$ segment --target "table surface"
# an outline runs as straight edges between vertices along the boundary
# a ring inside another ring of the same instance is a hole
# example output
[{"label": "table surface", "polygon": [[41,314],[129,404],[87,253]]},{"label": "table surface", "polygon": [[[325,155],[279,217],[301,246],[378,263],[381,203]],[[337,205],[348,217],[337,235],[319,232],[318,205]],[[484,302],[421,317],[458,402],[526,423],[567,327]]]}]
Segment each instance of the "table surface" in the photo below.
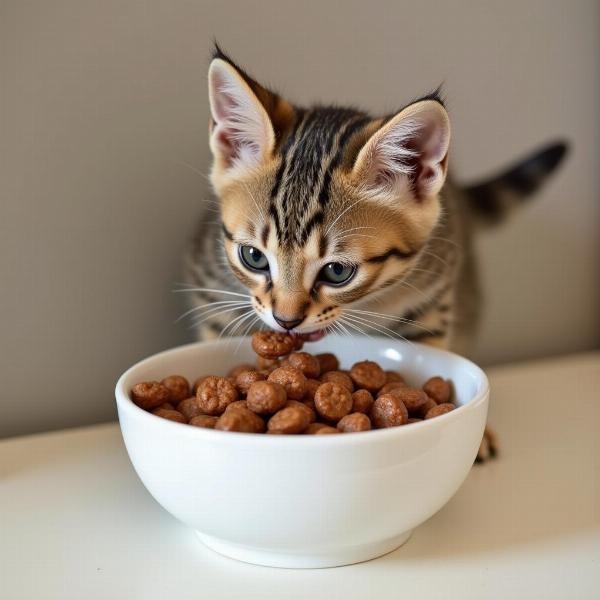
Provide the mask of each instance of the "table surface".
[{"label": "table surface", "polygon": [[144,489],[130,464],[116,423],[0,441],[0,596],[6,600],[158,598],[335,599],[468,598],[544,598],[599,598],[600,580],[600,352],[489,369],[492,393],[490,421],[499,434],[503,450],[496,461],[474,468],[457,494],[441,511],[416,530],[411,540],[403,547],[381,558],[353,566],[318,570],[279,570],[240,563],[216,554],[202,545],[193,533],[167,514]]}]

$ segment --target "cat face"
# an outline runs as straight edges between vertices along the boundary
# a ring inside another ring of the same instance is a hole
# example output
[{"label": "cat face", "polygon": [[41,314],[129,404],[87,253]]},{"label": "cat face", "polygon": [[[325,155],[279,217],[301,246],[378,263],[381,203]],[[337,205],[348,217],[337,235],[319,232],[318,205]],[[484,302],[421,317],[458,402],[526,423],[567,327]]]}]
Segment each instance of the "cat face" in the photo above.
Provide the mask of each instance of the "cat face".
[{"label": "cat face", "polygon": [[305,333],[319,332],[334,324],[344,307],[402,280],[416,264],[420,253],[440,216],[439,192],[445,180],[450,129],[447,114],[438,98],[426,99],[412,104],[390,117],[375,119],[357,110],[326,107],[298,108],[259,85],[221,53],[216,54],[209,69],[209,95],[211,108],[210,143],[214,158],[210,179],[220,200],[226,257],[235,276],[249,289],[255,311],[270,328]]}]

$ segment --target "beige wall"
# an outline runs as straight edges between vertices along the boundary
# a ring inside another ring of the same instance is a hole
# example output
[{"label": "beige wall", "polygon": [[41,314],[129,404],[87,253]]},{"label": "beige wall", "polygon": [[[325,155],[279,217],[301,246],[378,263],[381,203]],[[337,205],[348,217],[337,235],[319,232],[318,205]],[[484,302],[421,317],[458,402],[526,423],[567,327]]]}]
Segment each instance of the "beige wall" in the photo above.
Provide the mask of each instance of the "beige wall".
[{"label": "beige wall", "polygon": [[599,239],[599,5],[597,1],[409,2],[292,2],[265,0],[259,2],[159,1],[3,0],[0,5],[0,334],[2,349],[0,368],[0,436],[113,419],[112,383],[120,372],[140,357],[187,340],[186,327],[172,324],[183,308],[171,290],[178,278],[178,257],[207,191],[206,180],[181,163],[190,163],[205,173],[210,160],[206,140],[207,107],[205,79],[209,44],[213,34],[243,65],[296,100],[349,101],[376,111],[388,110],[444,81],[454,126],[453,167],[461,177],[478,176],[553,138],[564,135],[575,147],[564,169],[540,197],[507,226],[481,239],[481,254],[489,303],[478,352],[484,362],[512,360],[599,346],[600,293],[598,279]]}]

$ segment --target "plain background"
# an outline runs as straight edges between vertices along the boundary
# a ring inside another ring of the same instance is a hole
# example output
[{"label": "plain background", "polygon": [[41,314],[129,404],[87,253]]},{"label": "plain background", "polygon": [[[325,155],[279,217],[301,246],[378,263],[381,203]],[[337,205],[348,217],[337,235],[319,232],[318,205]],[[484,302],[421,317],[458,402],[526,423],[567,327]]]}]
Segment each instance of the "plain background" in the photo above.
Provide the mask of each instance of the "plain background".
[{"label": "plain background", "polygon": [[112,387],[120,372],[144,356],[190,339],[186,325],[173,323],[185,306],[171,290],[179,279],[179,256],[208,195],[204,173],[208,171],[206,72],[212,36],[258,79],[275,87],[295,101],[351,102],[375,112],[388,111],[444,82],[453,125],[452,169],[463,181],[488,174],[554,138],[568,138],[573,150],[558,176],[506,226],[482,236],[479,243],[487,300],[485,320],[475,357],[484,364],[586,350],[600,345],[599,224],[600,4],[596,1],[507,1],[409,2],[395,1],[295,2],[264,0],[259,2],[165,1],[0,0],[0,351],[0,436],[114,419]]}]

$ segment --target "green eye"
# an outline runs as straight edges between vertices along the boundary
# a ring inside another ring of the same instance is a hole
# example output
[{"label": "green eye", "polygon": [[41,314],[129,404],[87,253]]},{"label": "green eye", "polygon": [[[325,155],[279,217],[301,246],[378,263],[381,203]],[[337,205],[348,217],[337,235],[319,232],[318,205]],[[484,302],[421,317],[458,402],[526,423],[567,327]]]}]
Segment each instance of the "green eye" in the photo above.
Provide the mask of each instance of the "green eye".
[{"label": "green eye", "polygon": [[355,267],[336,262],[332,262],[324,266],[319,273],[318,280],[325,283],[338,286],[346,283],[351,279],[355,272]]},{"label": "green eye", "polygon": [[264,253],[252,246],[240,246],[239,252],[240,260],[248,269],[255,271],[269,271],[269,263]]}]

